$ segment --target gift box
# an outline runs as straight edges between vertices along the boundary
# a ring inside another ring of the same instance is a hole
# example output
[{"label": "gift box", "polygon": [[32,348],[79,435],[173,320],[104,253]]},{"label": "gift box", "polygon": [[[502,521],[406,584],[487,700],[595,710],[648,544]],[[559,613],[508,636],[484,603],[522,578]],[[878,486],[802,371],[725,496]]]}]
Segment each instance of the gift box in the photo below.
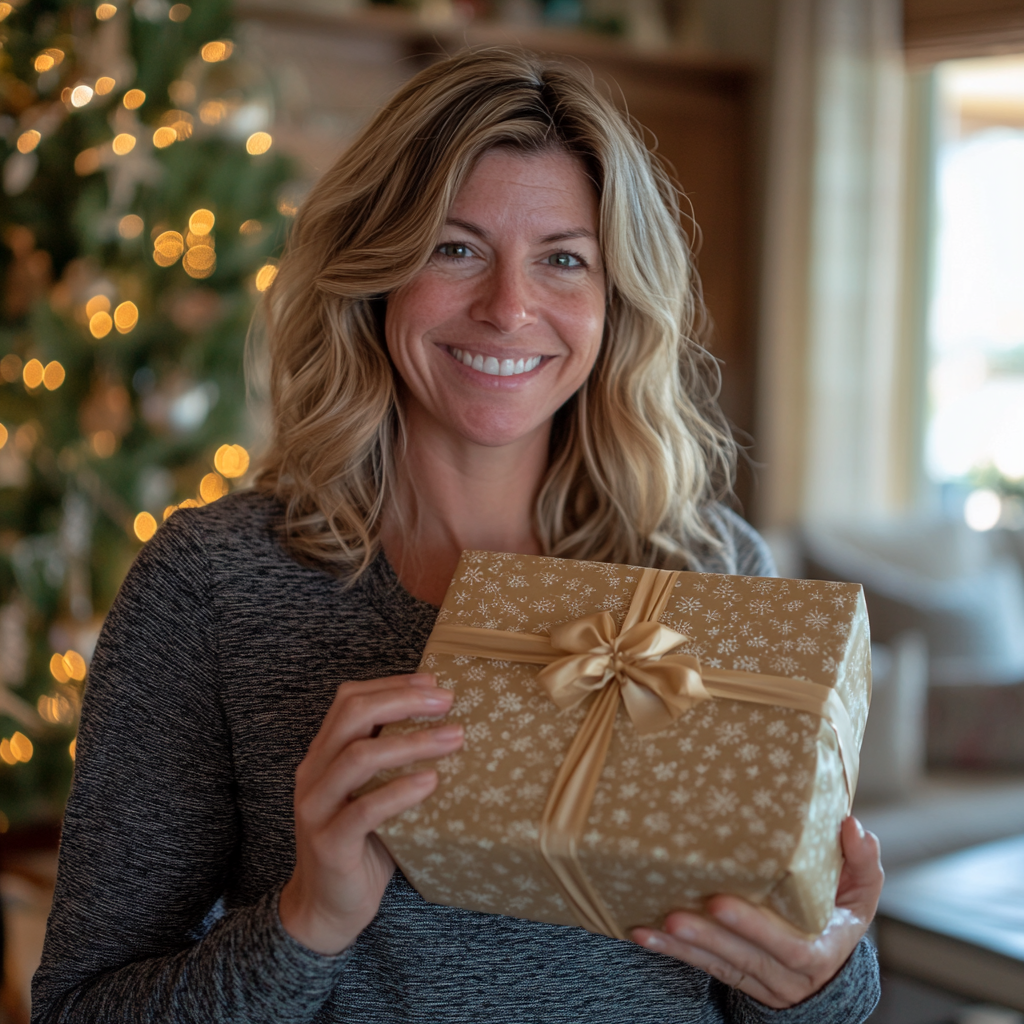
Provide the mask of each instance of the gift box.
[{"label": "gift box", "polygon": [[[870,694],[870,650],[867,613],[860,585],[668,571],[554,558],[464,551],[420,664],[455,694],[448,720],[465,725],[464,747],[435,763],[440,785],[425,802],[381,826],[377,833],[412,884],[427,901],[588,929],[623,939],[635,925],[659,926],[668,911],[700,907],[707,897],[725,891],[771,907],[804,934],[819,933],[831,917],[841,861],[839,826],[851,806]],[[386,726],[385,733],[423,728],[422,720]],[[374,781],[377,786],[400,772],[387,772]]]}]

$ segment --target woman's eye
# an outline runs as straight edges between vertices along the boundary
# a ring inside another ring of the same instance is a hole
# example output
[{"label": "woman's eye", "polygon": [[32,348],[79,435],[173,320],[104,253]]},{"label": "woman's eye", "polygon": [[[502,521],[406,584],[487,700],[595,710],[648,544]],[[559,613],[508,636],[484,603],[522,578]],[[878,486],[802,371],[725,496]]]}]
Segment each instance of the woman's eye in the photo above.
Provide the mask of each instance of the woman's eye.
[{"label": "woman's eye", "polygon": [[459,259],[468,257],[473,254],[467,245],[456,243],[442,243],[436,251],[440,254],[447,257]]},{"label": "woman's eye", "polygon": [[571,268],[582,267],[586,265],[581,258],[575,254],[564,252],[553,254],[547,258],[547,262],[554,266],[566,268]]}]

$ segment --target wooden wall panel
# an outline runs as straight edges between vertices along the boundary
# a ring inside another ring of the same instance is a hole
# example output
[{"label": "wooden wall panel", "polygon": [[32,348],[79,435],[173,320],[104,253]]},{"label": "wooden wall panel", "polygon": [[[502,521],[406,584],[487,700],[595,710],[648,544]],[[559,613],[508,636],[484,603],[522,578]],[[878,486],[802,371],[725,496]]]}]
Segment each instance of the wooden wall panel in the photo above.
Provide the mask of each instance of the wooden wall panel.
[{"label": "wooden wall panel", "polygon": [[929,63],[937,61],[999,53],[1024,52],[1024,0],[904,0],[904,46],[911,63]]}]

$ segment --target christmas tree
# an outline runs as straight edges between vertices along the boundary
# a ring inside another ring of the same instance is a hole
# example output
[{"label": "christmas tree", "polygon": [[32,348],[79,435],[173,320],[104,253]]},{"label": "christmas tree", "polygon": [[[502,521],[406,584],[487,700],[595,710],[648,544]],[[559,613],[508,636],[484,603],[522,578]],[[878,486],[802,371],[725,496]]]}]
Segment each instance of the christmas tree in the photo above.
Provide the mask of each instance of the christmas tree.
[{"label": "christmas tree", "polygon": [[263,70],[236,44],[227,0],[204,0],[193,8],[160,0],[92,4],[31,0],[0,4],[0,135],[3,195],[0,211],[0,701],[0,831],[14,823],[59,818],[73,767],[75,723],[102,617],[136,553],[178,505],[214,501],[244,481],[248,466],[242,354],[253,305],[274,276],[273,260],[294,207],[289,162],[275,150],[269,132],[274,91]]}]

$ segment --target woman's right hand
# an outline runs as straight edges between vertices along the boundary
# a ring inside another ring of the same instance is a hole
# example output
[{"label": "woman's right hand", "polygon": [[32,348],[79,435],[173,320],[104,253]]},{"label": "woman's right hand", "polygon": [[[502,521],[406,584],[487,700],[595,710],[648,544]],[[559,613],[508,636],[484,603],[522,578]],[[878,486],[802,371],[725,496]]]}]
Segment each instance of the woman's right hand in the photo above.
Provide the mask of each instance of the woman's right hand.
[{"label": "woman's right hand", "polygon": [[367,794],[354,798],[350,796],[379,771],[406,766],[416,761],[444,756],[462,746],[462,726],[448,725],[397,735],[375,736],[380,726],[413,717],[442,717],[451,708],[452,692],[439,688],[433,675],[416,674],[342,683],[320,729],[296,772],[295,803],[296,866],[279,899],[279,917],[287,933],[308,948],[324,954],[337,954],[349,946],[374,917],[395,864],[373,831],[387,820],[423,801],[437,785],[436,771],[424,771],[398,778]]}]

